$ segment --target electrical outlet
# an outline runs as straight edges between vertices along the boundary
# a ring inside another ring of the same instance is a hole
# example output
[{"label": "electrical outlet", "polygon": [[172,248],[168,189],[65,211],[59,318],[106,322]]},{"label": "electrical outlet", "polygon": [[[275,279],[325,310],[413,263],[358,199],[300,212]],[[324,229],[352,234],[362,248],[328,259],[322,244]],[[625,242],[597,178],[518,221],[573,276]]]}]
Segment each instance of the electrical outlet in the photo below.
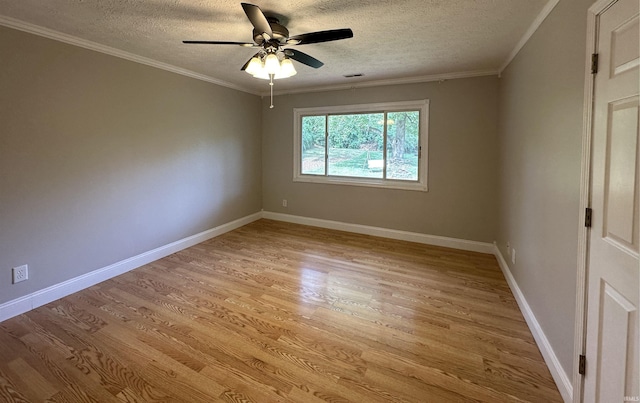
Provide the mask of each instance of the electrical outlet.
[{"label": "electrical outlet", "polygon": [[516,265],[516,250],[513,248],[511,251],[511,256],[512,264]]},{"label": "electrical outlet", "polygon": [[288,203],[286,199],[283,199],[282,201],[282,205],[283,207],[287,207]]},{"label": "electrical outlet", "polygon": [[21,266],[15,267],[12,270],[12,282],[13,284],[24,281],[28,279],[28,264],[27,266],[26,264]]}]

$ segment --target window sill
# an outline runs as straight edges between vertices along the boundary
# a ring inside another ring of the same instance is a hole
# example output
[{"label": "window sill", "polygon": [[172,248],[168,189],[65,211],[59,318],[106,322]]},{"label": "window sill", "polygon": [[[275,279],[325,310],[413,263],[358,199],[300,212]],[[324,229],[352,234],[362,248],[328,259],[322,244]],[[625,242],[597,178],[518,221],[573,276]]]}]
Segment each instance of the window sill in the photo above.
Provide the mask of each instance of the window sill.
[{"label": "window sill", "polygon": [[380,179],[380,180],[369,178],[357,178],[333,176],[324,176],[301,175],[293,177],[293,182],[315,183],[322,184],[356,186],[369,187],[400,190],[421,191],[425,192],[428,191],[427,185],[425,183],[417,182],[411,182],[398,180]]}]

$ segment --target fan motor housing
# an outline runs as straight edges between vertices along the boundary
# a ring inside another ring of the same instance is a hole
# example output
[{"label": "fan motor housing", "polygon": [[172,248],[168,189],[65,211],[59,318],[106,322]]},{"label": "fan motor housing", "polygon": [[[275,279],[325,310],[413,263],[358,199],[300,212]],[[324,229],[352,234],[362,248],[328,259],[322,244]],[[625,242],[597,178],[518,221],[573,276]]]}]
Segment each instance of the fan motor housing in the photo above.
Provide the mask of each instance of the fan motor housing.
[{"label": "fan motor housing", "polygon": [[[289,37],[289,33],[288,29],[284,26],[280,24],[278,19],[271,17],[267,17],[270,26],[273,34],[272,39],[282,44],[286,42]],[[261,32],[259,32],[254,28],[253,33],[254,42],[259,45],[261,45],[265,42]]]}]

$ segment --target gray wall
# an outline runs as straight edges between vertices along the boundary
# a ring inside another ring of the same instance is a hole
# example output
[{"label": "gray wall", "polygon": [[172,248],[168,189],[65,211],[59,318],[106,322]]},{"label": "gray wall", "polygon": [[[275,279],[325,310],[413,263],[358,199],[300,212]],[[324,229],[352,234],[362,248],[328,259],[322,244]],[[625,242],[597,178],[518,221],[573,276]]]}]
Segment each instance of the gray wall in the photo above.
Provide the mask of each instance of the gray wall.
[{"label": "gray wall", "polygon": [[[6,28],[0,27],[0,253],[0,303],[7,301],[256,212],[261,210],[261,101],[258,97],[139,64]],[[11,267],[27,263],[30,268],[30,280],[11,286]]]},{"label": "gray wall", "polygon": [[[275,109],[269,109],[269,98],[263,99],[263,209],[267,211],[444,236],[491,243],[495,238],[497,223],[497,101],[498,81],[497,77],[480,77],[438,82],[277,96],[274,101]],[[354,186],[317,184],[293,182],[293,108],[413,100],[430,98],[428,192],[383,189]],[[282,199],[288,199],[288,208],[282,207]]]},{"label": "gray wall", "polygon": [[567,374],[572,377],[578,227],[579,223],[579,199],[586,29],[586,12],[592,2],[580,0],[562,0],[505,71],[500,82],[499,135],[500,159],[500,214],[497,241],[502,254],[507,258],[506,243],[510,242],[516,250],[516,265],[510,264],[510,269],[520,287]]}]

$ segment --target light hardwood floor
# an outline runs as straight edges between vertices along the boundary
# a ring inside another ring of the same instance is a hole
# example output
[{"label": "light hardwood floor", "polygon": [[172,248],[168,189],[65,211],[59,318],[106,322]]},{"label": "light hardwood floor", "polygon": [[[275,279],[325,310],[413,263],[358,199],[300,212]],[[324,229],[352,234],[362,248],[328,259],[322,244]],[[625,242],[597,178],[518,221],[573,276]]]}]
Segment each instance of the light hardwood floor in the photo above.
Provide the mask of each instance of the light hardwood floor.
[{"label": "light hardwood floor", "polygon": [[215,402],[468,402],[561,402],[561,397],[493,256],[266,220],[261,220],[19,316],[0,323],[0,401],[110,402],[127,401]]}]

